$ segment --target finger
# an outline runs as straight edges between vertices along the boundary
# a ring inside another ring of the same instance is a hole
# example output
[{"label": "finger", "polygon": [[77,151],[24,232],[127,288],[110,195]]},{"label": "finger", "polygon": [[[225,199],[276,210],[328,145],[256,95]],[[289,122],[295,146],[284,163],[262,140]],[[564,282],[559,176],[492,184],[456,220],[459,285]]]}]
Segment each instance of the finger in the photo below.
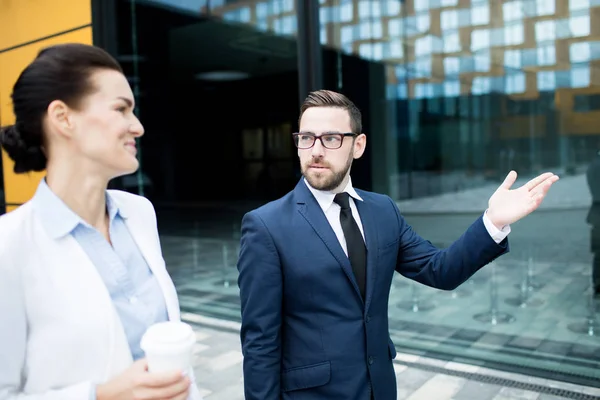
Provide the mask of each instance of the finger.
[{"label": "finger", "polygon": [[553,173],[549,172],[542,174],[531,180],[524,185],[525,188],[529,191],[530,191],[549,178],[555,176]]},{"label": "finger", "polygon": [[180,394],[168,400],[185,400],[188,398],[189,394],[189,387],[188,390],[187,390]]},{"label": "finger", "polygon": [[172,371],[174,372],[160,373],[150,373],[144,374],[143,379],[142,386],[153,388],[162,388],[184,383],[189,382],[189,378],[183,375],[182,371]]},{"label": "finger", "polygon": [[510,189],[510,188],[514,183],[515,182],[517,177],[517,173],[514,171],[510,171],[509,173],[503,182],[500,187],[506,189]]},{"label": "finger", "polygon": [[179,382],[173,385],[168,386],[159,388],[147,388],[144,394],[145,398],[153,400],[157,400],[186,398],[189,392],[190,384],[189,378],[185,378],[184,382]]},{"label": "finger", "polygon": [[549,177],[535,188],[529,193],[539,194],[543,196],[545,196],[549,190],[553,183],[554,183],[559,180],[558,176],[554,175],[550,177]]},{"label": "finger", "polygon": [[545,197],[543,193],[535,193],[532,197],[530,201],[529,213],[537,209],[541,204],[544,198]]}]

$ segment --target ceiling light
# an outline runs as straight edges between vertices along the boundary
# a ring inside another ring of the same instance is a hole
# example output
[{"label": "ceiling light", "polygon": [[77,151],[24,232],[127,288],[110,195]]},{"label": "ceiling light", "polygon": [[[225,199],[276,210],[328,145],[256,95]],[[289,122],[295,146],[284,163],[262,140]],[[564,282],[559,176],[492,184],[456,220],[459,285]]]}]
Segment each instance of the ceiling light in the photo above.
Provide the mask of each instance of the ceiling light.
[{"label": "ceiling light", "polygon": [[222,71],[214,71],[199,73],[195,75],[195,78],[199,80],[214,81],[228,81],[241,80],[249,78],[250,76],[248,73],[240,71],[233,71],[226,70]]}]

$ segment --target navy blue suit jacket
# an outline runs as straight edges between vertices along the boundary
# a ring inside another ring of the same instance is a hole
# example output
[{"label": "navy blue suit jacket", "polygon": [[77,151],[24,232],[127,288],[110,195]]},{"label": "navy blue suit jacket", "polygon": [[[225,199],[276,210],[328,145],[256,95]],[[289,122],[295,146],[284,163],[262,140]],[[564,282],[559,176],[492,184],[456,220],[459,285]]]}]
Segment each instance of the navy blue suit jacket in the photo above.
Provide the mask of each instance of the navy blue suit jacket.
[{"label": "navy blue suit jacket", "polygon": [[367,275],[366,300],[362,299],[348,259],[318,203],[301,179],[295,189],[282,198],[250,212],[243,217],[240,255],[238,264],[242,317],[241,338],[244,361],[243,365],[246,400],[307,399],[348,400],[370,400],[372,390],[375,400],[396,400],[396,381],[392,361],[396,354],[388,329],[388,299],[394,271],[425,285],[446,290],[455,289],[479,269],[508,250],[508,239],[498,244],[489,236],[481,218],[477,219],[453,245],[441,251],[415,233],[402,217],[396,205],[388,196],[356,190],[364,201],[355,201],[362,221],[367,249]]}]

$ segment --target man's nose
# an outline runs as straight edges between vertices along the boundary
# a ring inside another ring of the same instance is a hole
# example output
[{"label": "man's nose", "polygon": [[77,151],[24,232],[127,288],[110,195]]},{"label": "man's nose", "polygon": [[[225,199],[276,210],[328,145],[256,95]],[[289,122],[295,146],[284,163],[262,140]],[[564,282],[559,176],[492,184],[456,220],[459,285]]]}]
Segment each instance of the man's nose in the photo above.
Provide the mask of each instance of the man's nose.
[{"label": "man's nose", "polygon": [[324,148],[322,144],[320,139],[317,138],[311,150],[311,152],[312,156],[316,158],[318,157],[322,157],[324,153]]}]

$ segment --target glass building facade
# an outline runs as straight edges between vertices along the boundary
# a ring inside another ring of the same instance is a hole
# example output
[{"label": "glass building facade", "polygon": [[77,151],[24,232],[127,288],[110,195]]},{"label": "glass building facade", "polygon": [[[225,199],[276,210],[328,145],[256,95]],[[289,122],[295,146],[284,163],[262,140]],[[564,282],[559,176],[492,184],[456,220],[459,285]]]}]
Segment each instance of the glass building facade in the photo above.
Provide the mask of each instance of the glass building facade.
[{"label": "glass building facade", "polygon": [[[600,185],[600,0],[527,0],[505,1],[457,0],[323,0],[319,1],[93,0],[92,5],[93,41],[113,53],[123,65],[137,96],[138,111],[147,133],[139,142],[142,165],[140,173],[117,180],[111,185],[150,197],[157,210],[164,255],[179,292],[184,317],[192,321],[199,315],[240,321],[236,268],[240,223],[243,213],[290,191],[301,176],[291,135],[297,128],[299,105],[310,89],[327,88],[347,94],[363,112],[363,128],[368,137],[367,153],[353,167],[353,183],[359,188],[385,193],[395,199],[406,219],[419,234],[442,247],[450,245],[486,208],[488,199],[512,168],[519,173],[518,186],[547,169],[562,176],[538,211],[511,227],[511,252],[484,268],[454,292],[435,291],[398,276],[393,285],[389,308],[391,337],[400,351],[600,387],[600,334],[594,285],[600,286],[599,236],[600,212],[593,207]],[[5,192],[13,178],[5,166]],[[7,107],[4,95],[0,111]]]}]

